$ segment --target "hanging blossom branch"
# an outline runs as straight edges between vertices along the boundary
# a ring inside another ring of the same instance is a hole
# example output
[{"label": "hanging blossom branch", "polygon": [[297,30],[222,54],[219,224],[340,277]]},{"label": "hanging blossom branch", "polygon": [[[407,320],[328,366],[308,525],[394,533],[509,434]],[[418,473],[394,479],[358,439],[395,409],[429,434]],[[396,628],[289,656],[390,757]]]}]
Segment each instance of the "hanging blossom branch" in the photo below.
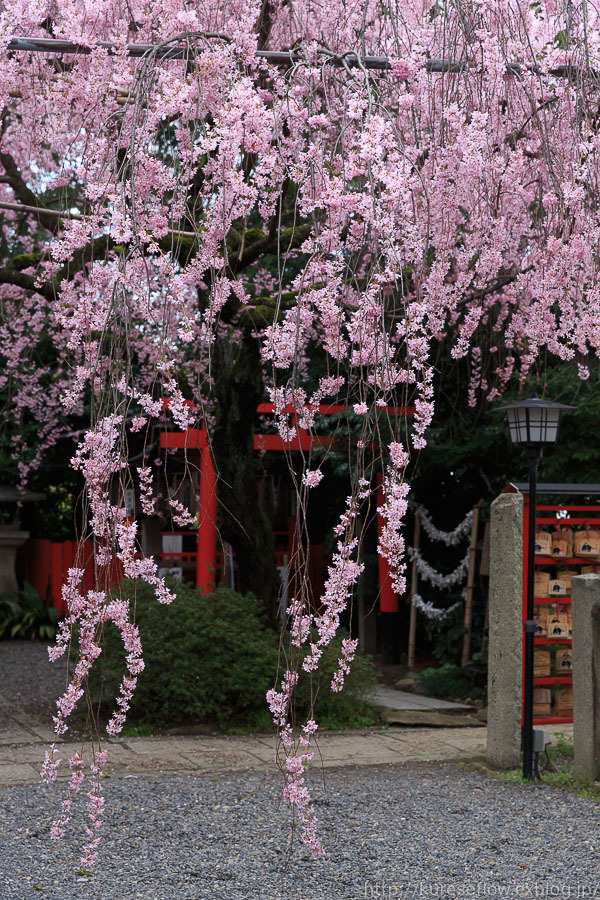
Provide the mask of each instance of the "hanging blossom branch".
[{"label": "hanging blossom branch", "polygon": [[383,483],[384,504],[379,508],[384,523],[378,545],[378,554],[388,560],[391,567],[393,588],[398,594],[403,594],[406,588],[405,570],[406,566],[404,562],[405,542],[401,531],[408,506],[407,497],[410,487],[405,480],[404,473],[410,457],[399,442],[394,442],[389,445],[389,462]]},{"label": "hanging blossom branch", "polygon": [[[110,736],[118,735],[122,729],[138,677],[144,667],[139,629],[131,620],[129,600],[113,600],[106,590],[81,591],[85,570],[75,567],[70,569],[62,593],[68,613],[61,623],[55,646],[49,648],[50,661],[55,661],[64,655],[69,645],[73,626],[79,625],[78,656],[71,681],[65,693],[57,702],[57,714],[54,718],[55,741],[45,756],[41,777],[47,782],[54,781],[61,760],[57,756],[57,739],[68,730],[67,720],[84,694],[84,684],[95,661],[101,654],[99,643],[104,624],[111,621],[120,631],[126,653],[126,672],[116,702],[118,709],[111,718],[106,729]],[[136,546],[136,523],[127,521],[125,508],[113,505],[110,499],[110,479],[125,466],[118,449],[122,416],[112,415],[101,420],[93,431],[87,432],[72,461],[75,469],[82,471],[86,481],[90,503],[90,522],[98,544],[97,559],[106,579],[110,577],[112,540],[116,540],[117,548],[116,556],[123,568],[124,576],[134,579],[140,578],[154,587],[159,602],[169,604],[174,596],[158,576],[156,563],[151,559],[139,558]],[[106,751],[99,748],[93,752],[89,770],[90,788],[87,805],[90,821],[86,831],[89,840],[83,850],[82,864],[90,866],[96,860],[104,801],[102,794],[102,776],[107,757]],[[69,761],[72,774],[61,814],[52,827],[52,838],[61,839],[68,820],[72,796],[79,788],[83,779],[83,761],[76,753]]]},{"label": "hanging blossom branch", "polygon": [[407,551],[409,557],[412,561],[416,561],[418,573],[421,578],[439,589],[445,589],[463,581],[468,569],[469,561],[469,551],[454,571],[445,575],[432,568],[422,556],[419,549],[409,547]]},{"label": "hanging blossom branch", "polygon": [[[358,543],[357,539],[352,537],[357,513],[357,503],[350,497],[336,530],[342,538],[338,543],[337,553],[334,553],[321,603],[323,611],[314,617],[308,614],[306,603],[293,602],[287,612],[291,616],[290,629],[292,644],[298,648],[309,639],[311,622],[317,627],[317,640],[309,644],[310,652],[304,659],[303,670],[310,673],[316,670],[324,649],[334,638],[339,627],[340,617],[346,608],[356,583],[365,566],[351,559]],[[322,855],[323,851],[316,833],[317,820],[304,777],[305,767],[314,756],[310,748],[310,737],[316,733],[318,726],[311,717],[296,737],[289,721],[292,707],[293,691],[299,680],[299,672],[287,669],[282,678],[280,691],[270,690],[267,694],[267,700],[275,723],[279,729],[279,736],[285,756],[285,781],[284,798],[298,817],[301,842],[315,855]],[[340,691],[357,647],[357,641],[344,640],[338,669],[332,678],[331,689],[336,692]]]},{"label": "hanging blossom branch", "polygon": [[470,531],[472,525],[473,515],[473,510],[469,511],[461,522],[456,527],[452,532],[445,532],[436,528],[433,523],[430,514],[424,507],[420,506],[418,512],[422,526],[430,540],[436,542],[442,542],[447,546],[456,546]]},{"label": "hanging blossom branch", "polygon": [[155,505],[156,499],[153,495],[153,479],[151,467],[145,466],[137,468],[139,479],[141,504],[143,513],[148,516],[155,515]]},{"label": "hanging blossom branch", "polygon": [[411,605],[424,614],[429,619],[442,622],[461,606],[461,601],[458,601],[448,608],[444,609],[435,607],[432,602],[426,601],[418,594],[413,594],[411,600]]}]

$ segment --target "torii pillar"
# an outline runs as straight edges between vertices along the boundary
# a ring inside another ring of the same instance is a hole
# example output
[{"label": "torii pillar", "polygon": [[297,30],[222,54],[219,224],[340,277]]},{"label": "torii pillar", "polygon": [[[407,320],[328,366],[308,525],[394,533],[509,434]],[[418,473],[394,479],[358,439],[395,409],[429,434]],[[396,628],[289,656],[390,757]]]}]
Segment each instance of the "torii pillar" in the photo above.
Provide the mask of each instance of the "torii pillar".
[{"label": "torii pillar", "polygon": [[214,589],[216,568],[216,532],[217,498],[216,475],[207,439],[206,428],[201,429],[200,454],[199,510],[198,519],[198,534],[196,572],[196,586],[205,593],[209,593]]},{"label": "torii pillar", "polygon": [[205,424],[199,429],[191,428],[183,432],[166,432],[161,435],[161,447],[166,450],[173,449],[191,452],[200,456],[198,528],[196,565],[196,586],[205,593],[214,591],[216,568],[216,547],[217,529],[216,525],[217,509],[217,498],[216,475],[211,456]]}]

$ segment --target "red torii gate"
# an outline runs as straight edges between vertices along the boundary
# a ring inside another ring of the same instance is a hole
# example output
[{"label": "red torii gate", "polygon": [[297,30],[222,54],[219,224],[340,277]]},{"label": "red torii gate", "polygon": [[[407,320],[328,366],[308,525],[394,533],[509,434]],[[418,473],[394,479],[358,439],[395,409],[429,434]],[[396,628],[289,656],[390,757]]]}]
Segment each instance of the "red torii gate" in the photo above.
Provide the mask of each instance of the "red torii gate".
[{"label": "red torii gate", "polygon": [[[217,492],[216,475],[212,461],[206,428],[203,424],[200,429],[190,428],[183,432],[166,432],[161,435],[161,448],[184,450],[199,453],[200,460],[198,539],[196,563],[196,586],[206,593],[210,592],[214,584],[214,573],[216,569],[216,544]],[[296,436],[289,441],[276,434],[259,433],[254,435],[254,449],[258,451],[307,451],[316,446],[331,446],[334,438],[327,436],[309,435],[306,429],[297,426],[297,410],[291,404],[286,410],[292,417],[292,424],[296,429]],[[392,587],[390,567],[386,559],[379,555],[378,563],[380,611],[385,612],[398,612],[398,598]],[[347,406],[334,404],[320,404],[317,411],[318,415],[331,415],[347,412]],[[388,414],[410,416],[414,415],[414,407],[387,407]],[[377,507],[383,504],[382,475],[377,473]],[[273,403],[261,403],[257,408],[258,414],[274,414]],[[384,523],[383,518],[378,511],[378,535],[381,535]]]}]

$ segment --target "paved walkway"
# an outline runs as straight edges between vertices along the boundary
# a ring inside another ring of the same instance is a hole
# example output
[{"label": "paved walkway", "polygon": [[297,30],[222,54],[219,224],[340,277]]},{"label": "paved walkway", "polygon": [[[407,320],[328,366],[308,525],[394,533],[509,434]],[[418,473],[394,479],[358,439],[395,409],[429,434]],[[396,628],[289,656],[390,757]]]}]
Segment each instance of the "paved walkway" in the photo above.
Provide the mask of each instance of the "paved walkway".
[{"label": "paved walkway", "polygon": [[[253,769],[260,771],[274,771],[277,767],[275,737],[268,735],[250,736],[172,736],[145,738],[122,738],[108,741],[109,758],[105,774],[125,776]],[[324,733],[318,739],[316,763],[328,767],[355,766],[418,761],[436,761],[458,759],[485,758],[486,727],[457,728],[394,727],[356,732]],[[34,719],[14,711],[0,697],[0,785],[37,783],[44,752],[51,744],[50,728]],[[63,742],[61,756],[68,757],[78,744]],[[572,726],[564,725],[546,730],[571,734]],[[63,777],[68,774],[68,767],[63,765]]]},{"label": "paved walkway", "polygon": [[437,698],[432,698],[413,693],[402,691],[383,685],[378,685],[375,689],[372,696],[374,705],[379,705],[390,709],[406,711],[420,711],[425,710],[455,712],[469,711],[473,708],[467,705]]},{"label": "paved walkway", "polygon": [[[355,766],[416,761],[437,761],[477,757],[485,759],[486,729],[464,706],[397,690],[381,685],[376,688],[373,702],[384,709],[384,717],[392,727],[340,733],[332,732],[320,735],[316,749],[320,757],[314,761],[327,767]],[[52,743],[50,711],[64,686],[65,673],[48,662],[46,647],[30,642],[1,642],[0,647],[0,785],[37,783],[45,751]],[[243,770],[274,771],[277,766],[275,739],[273,735],[239,736],[194,736],[187,735],[149,738],[120,738],[107,741],[109,752],[107,774],[129,776],[148,774]],[[65,743],[63,757],[68,757],[78,745]],[[555,730],[569,733],[570,726],[558,726]],[[67,764],[61,766],[63,777],[69,773]],[[32,705],[33,693],[37,702]]]}]

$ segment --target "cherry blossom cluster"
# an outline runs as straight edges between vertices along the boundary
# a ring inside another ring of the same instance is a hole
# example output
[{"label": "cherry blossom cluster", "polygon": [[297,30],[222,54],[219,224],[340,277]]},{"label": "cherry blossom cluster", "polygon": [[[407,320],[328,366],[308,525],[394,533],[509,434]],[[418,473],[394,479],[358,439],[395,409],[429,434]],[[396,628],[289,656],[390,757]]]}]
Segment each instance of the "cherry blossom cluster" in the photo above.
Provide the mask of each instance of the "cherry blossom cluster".
[{"label": "cherry blossom cluster", "polygon": [[155,511],[155,498],[153,495],[153,480],[152,471],[149,466],[137,467],[140,489],[140,496],[142,511],[145,515],[152,516]]},{"label": "cherry blossom cluster", "polygon": [[341,613],[345,610],[360,575],[364,569],[364,564],[351,559],[358,545],[358,538],[338,542],[337,552],[332,555],[332,564],[329,568],[323,596],[321,600],[321,612],[313,618],[318,632],[318,640],[310,645],[310,652],[303,661],[303,669],[308,672],[316,670],[324,648],[332,641],[338,631]]},{"label": "cherry blossom cluster", "polygon": [[379,511],[384,521],[378,545],[378,553],[389,561],[392,571],[392,584],[398,593],[403,594],[406,588],[404,556],[405,543],[402,531],[404,519],[408,508],[407,498],[409,487],[404,474],[409,458],[401,443],[393,442],[389,447],[389,463],[383,482],[383,491],[384,501]]},{"label": "cherry blossom cluster", "polygon": [[358,640],[343,639],[341,645],[342,655],[338,660],[339,667],[334,674],[331,684],[332,691],[339,692],[343,689],[344,681],[345,676],[350,673],[350,667],[355,655],[358,644]]},{"label": "cherry blossom cluster", "polygon": [[295,740],[291,728],[288,724],[281,732],[282,745],[286,754],[285,769],[286,782],[283,793],[284,801],[290,805],[298,818],[300,826],[300,835],[302,842],[314,856],[321,856],[324,852],[317,835],[317,818],[315,812],[305,780],[306,767],[313,758],[314,754],[310,749],[310,736],[316,732],[318,726],[313,720],[309,720],[302,729],[302,733]]},{"label": "cherry blossom cluster", "polygon": [[107,753],[103,750],[98,750],[95,755],[95,759],[90,765],[90,774],[89,778],[90,788],[87,794],[88,800],[86,807],[90,824],[86,828],[88,841],[83,850],[81,861],[83,866],[90,867],[94,865],[97,859],[97,851],[100,841],[99,831],[101,827],[105,801],[102,790],[102,782],[103,768],[107,759]]},{"label": "cherry blossom cluster", "polygon": [[197,516],[191,513],[183,503],[175,498],[169,497],[169,505],[171,509],[173,520],[177,525],[184,526],[195,525],[197,522]]},{"label": "cherry blossom cluster", "polygon": [[60,840],[65,835],[65,827],[70,820],[73,797],[78,793],[85,779],[84,765],[82,756],[78,752],[73,755],[69,761],[71,772],[67,793],[61,804],[61,814],[53,823],[51,830],[51,838],[54,840]]}]

